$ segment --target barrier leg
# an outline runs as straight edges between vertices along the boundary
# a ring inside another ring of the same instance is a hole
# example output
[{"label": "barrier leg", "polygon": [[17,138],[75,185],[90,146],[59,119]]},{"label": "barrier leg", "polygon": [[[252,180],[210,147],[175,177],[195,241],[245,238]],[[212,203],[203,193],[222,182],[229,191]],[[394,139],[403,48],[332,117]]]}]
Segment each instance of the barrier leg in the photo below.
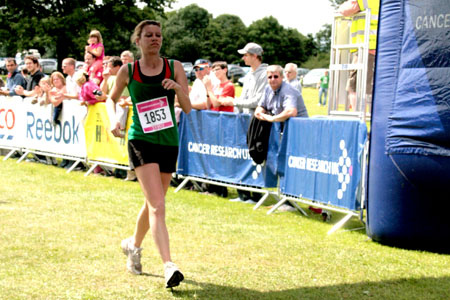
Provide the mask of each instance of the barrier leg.
[{"label": "barrier leg", "polygon": [[274,205],[267,213],[268,215],[275,211],[277,209],[287,201],[287,199],[288,198],[284,197]]},{"label": "barrier leg", "polygon": [[84,176],[86,177],[99,165],[98,163],[94,163],[91,167],[85,174]]},{"label": "barrier leg", "polygon": [[189,177],[186,177],[182,182],[175,190],[174,192],[176,193],[185,186],[185,184],[189,181]]},{"label": "barrier leg", "polygon": [[295,202],[297,201],[289,201],[296,209],[297,207],[297,211],[298,209],[304,216],[308,216],[308,214]]},{"label": "barrier leg", "polygon": [[77,159],[79,160],[74,161],[74,162],[71,166],[66,172],[67,173],[69,173],[74,170],[81,161],[82,160]]},{"label": "barrier leg", "polygon": [[3,161],[5,161],[11,157],[17,150],[15,149],[13,149],[4,157]]},{"label": "barrier leg", "polygon": [[262,197],[261,198],[256,204],[253,209],[254,210],[255,210],[260,207],[269,196],[269,192],[267,191],[265,192],[264,192]]},{"label": "barrier leg", "polygon": [[19,159],[17,162],[18,163],[19,163],[25,159],[28,155],[29,153],[30,155],[30,151],[26,151]]},{"label": "barrier leg", "polygon": [[354,214],[353,213],[349,213],[337,223],[329,230],[327,234],[329,235],[333,233],[342,227]]}]

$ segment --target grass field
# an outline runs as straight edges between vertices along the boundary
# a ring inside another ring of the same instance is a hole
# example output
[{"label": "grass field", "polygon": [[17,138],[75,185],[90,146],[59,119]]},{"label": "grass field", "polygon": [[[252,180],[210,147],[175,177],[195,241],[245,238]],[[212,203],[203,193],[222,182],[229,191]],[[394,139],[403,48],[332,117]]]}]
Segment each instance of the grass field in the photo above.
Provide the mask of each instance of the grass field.
[{"label": "grass field", "polygon": [[[120,241],[132,233],[136,214],[143,199],[138,183],[126,182],[111,177],[91,176],[86,177],[80,172],[65,173],[61,168],[9,159],[0,163],[1,184],[0,189],[0,299],[409,299],[450,299],[450,255],[391,248],[371,241],[363,230],[347,231],[362,226],[356,218],[348,222],[344,229],[328,237],[327,232],[341,216],[335,213],[331,223],[324,223],[318,215],[303,216],[298,213],[277,213],[266,216],[267,206],[254,211],[252,205],[230,202],[226,199],[185,190],[175,193],[171,187],[167,196],[167,220],[170,234],[173,257],[185,273],[186,281],[172,292],[164,288],[161,263],[150,236],[143,243],[143,276],[133,276],[125,271],[125,258],[120,249]],[[237,194],[234,190],[230,190],[232,198]]]},{"label": "grass field", "polygon": [[[275,213],[267,216],[268,207],[264,206],[255,211],[251,205],[231,202],[227,199],[185,190],[176,193],[170,187],[167,197],[167,220],[171,241],[172,257],[184,272],[186,280],[172,291],[164,289],[162,264],[150,236],[143,242],[143,276],[135,276],[126,272],[125,257],[120,250],[120,241],[132,234],[136,215],[144,199],[138,183],[94,175],[86,177],[80,172],[67,173],[60,168],[10,159],[4,162],[0,155],[0,299],[245,299],[409,299],[450,299],[450,255],[389,247],[371,241],[363,230],[351,230],[363,226],[356,218],[350,220],[343,228],[332,235],[326,234],[343,215],[334,212],[331,222],[323,222],[320,215],[311,214],[307,217],[296,213]],[[317,90],[309,88],[302,92],[310,115],[326,114],[326,107],[317,107]],[[229,198],[236,197],[236,191],[230,188]]]}]

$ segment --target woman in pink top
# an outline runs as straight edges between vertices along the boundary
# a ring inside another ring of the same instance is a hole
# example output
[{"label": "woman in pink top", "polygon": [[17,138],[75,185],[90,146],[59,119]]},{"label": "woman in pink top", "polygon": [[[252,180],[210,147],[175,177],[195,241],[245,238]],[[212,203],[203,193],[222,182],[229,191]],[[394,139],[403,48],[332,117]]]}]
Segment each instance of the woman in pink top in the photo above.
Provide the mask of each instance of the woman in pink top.
[{"label": "woman in pink top", "polygon": [[87,40],[88,44],[85,48],[85,52],[93,54],[95,60],[103,61],[105,51],[101,34],[98,30],[92,30],[89,35],[88,42]]}]

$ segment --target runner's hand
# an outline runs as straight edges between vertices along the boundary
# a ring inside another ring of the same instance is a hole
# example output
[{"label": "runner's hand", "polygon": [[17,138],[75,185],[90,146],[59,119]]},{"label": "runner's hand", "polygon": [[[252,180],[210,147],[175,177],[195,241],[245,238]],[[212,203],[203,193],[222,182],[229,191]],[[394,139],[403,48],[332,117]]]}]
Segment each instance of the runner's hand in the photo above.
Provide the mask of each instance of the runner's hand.
[{"label": "runner's hand", "polygon": [[112,128],[111,133],[116,137],[118,137],[123,138],[124,136],[124,128],[121,127],[121,123],[120,122],[116,122],[115,126]]},{"label": "runner's hand", "polygon": [[177,90],[181,88],[181,87],[178,83],[173,80],[167,78],[162,81],[162,85],[164,89],[168,90],[172,89],[176,91]]}]

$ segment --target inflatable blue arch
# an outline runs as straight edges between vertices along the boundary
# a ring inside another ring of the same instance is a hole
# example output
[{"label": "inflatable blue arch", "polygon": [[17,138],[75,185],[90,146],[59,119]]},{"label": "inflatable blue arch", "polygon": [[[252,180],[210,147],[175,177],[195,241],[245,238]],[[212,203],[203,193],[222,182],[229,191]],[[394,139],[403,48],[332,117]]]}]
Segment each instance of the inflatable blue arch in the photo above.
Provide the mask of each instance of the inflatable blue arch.
[{"label": "inflatable blue arch", "polygon": [[449,0],[381,0],[380,7],[377,54],[374,88],[370,142],[367,200],[367,233],[373,240],[385,244],[409,248],[450,252],[449,242],[450,238],[450,4]]}]

